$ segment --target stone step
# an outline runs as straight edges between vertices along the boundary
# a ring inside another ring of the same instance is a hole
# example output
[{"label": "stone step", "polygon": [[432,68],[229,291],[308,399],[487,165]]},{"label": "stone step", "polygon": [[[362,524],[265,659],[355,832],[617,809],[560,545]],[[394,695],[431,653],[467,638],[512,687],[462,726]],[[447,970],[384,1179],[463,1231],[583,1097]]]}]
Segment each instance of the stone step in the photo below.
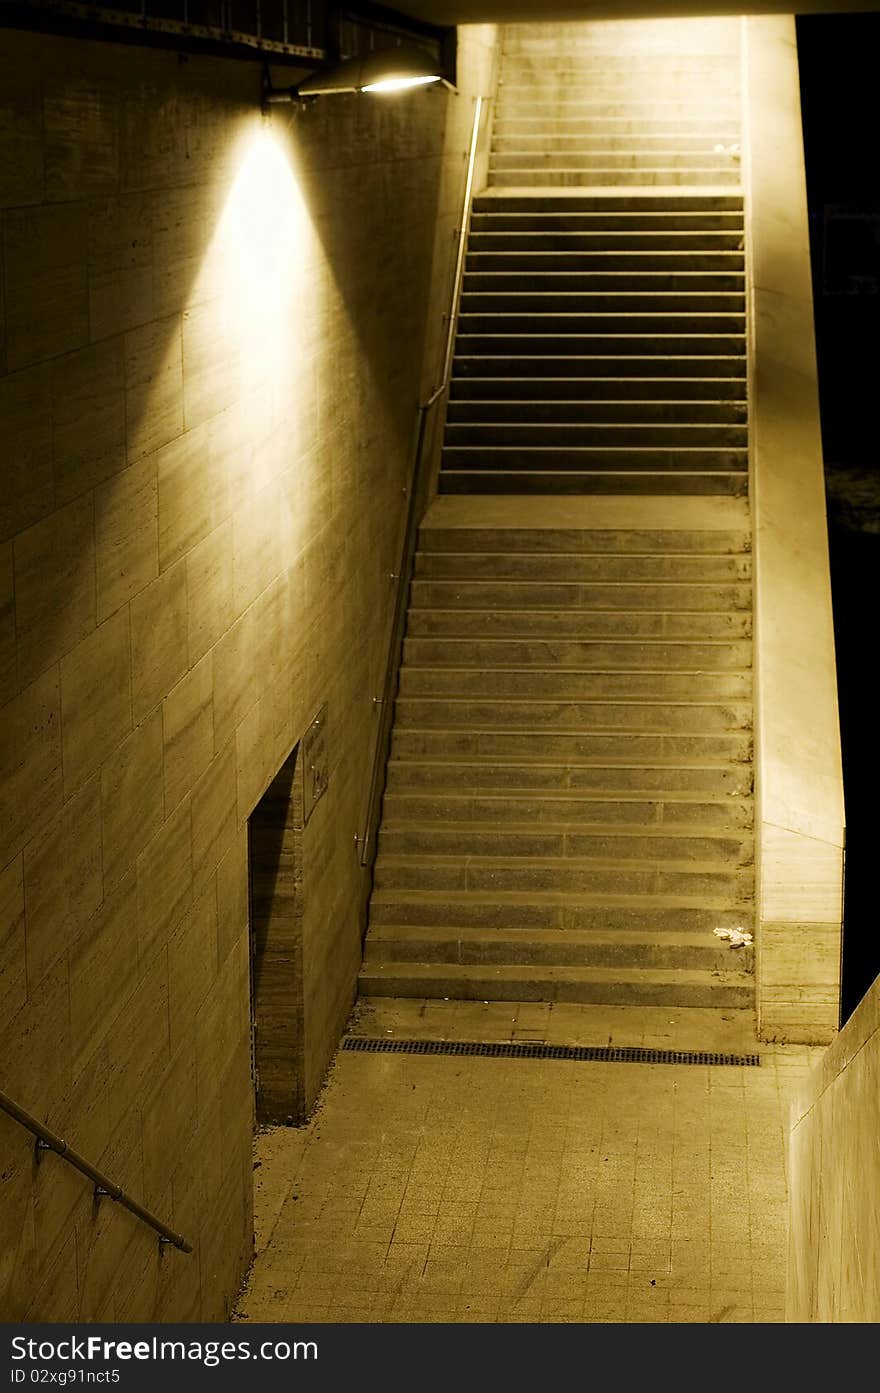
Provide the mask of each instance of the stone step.
[{"label": "stone step", "polygon": [[472,470],[482,474],[522,472],[531,474],[576,472],[621,474],[634,473],[642,475],[652,472],[691,474],[703,472],[717,474],[724,472],[746,474],[748,467],[747,448],[703,448],[675,443],[665,447],[640,447],[636,445],[583,445],[577,444],[549,446],[527,445],[519,447],[512,445],[444,445],[441,455],[441,469],[453,471]]},{"label": "stone step", "polygon": [[633,57],[631,67],[607,63],[599,55],[592,58],[567,51],[556,54],[552,62],[527,54],[504,51],[501,62],[500,80],[503,85],[521,90],[542,86],[552,90],[557,83],[563,89],[572,85],[585,87],[591,91],[619,88],[626,92],[651,90],[666,87],[673,96],[684,86],[699,85],[705,88],[708,99],[717,91],[738,88],[740,65],[738,58],[731,55],[726,61],[703,66],[697,58],[667,66],[659,56]]},{"label": "stone step", "polygon": [[543,639],[565,638],[703,640],[737,639],[751,637],[751,610],[732,612],[705,612],[620,610],[490,609],[484,610],[457,608],[447,610],[410,608],[406,633],[411,637],[419,637]]},{"label": "stone step", "polygon": [[650,293],[620,291],[616,293],[583,291],[573,288],[546,292],[525,282],[522,289],[495,293],[465,289],[462,295],[460,309],[462,316],[529,315],[541,316],[568,315],[591,318],[601,315],[611,315],[630,321],[632,315],[663,316],[674,320],[679,317],[689,319],[692,315],[730,320],[741,319],[745,311],[745,297],[742,293],[676,292],[657,290]]},{"label": "stone step", "polygon": [[[562,72],[589,73],[595,82],[605,77],[632,84],[634,73],[640,86],[653,71],[675,83],[691,73],[698,75],[707,74],[707,81],[722,77],[726,69],[735,75],[739,70],[739,55],[734,53],[717,54],[637,53],[619,43],[613,52],[597,52],[594,45],[581,52],[590,32],[581,26],[581,36],[564,46],[559,44],[557,27],[554,23],[549,37],[539,45],[532,39],[525,50],[511,46],[510,35],[520,33],[519,25],[515,31],[506,28],[503,40],[502,71],[505,75],[516,74],[518,81],[527,81],[529,72],[555,75],[557,63]],[[617,21],[612,27],[616,39],[620,25]],[[548,53],[552,53],[552,63],[548,61]]]},{"label": "stone step", "polygon": [[740,927],[751,930],[755,909],[749,901],[720,905],[712,900],[685,904],[675,897],[601,896],[553,892],[484,894],[420,890],[387,890],[375,892],[371,901],[371,925],[481,929],[509,931],[624,932],[646,933],[677,932],[711,933],[714,927]]},{"label": "stone step", "polygon": [[650,968],[570,967],[474,967],[439,964],[364,965],[357,983],[362,995],[407,996],[450,999],[566,1002],[736,1008],[747,1009],[753,1005],[754,991],[751,978],[745,973]]},{"label": "stone step", "polygon": [[751,672],[597,672],[550,669],[403,667],[400,672],[399,694],[403,697],[421,696],[435,698],[457,696],[541,698],[547,700],[608,701],[729,701],[752,702]]},{"label": "stone step", "polygon": [[[584,171],[601,170],[606,172],[679,171],[685,173],[710,169],[739,169],[738,159],[724,150],[714,150],[708,141],[700,151],[685,151],[666,148],[666,142],[662,142],[660,148],[630,149],[586,148],[578,146],[545,150],[532,143],[524,144],[519,137],[512,137],[502,144],[495,143],[489,158],[490,181],[495,182],[496,174],[513,170],[558,171],[571,170]],[[723,232],[680,232],[666,231],[644,234],[662,237],[724,237],[742,235],[740,229],[738,234]],[[608,231],[609,237],[637,236],[636,233]]]},{"label": "stone step", "polygon": [[705,862],[694,863],[665,861],[661,864],[636,861],[607,863],[597,861],[531,856],[518,857],[454,855],[392,856],[379,852],[374,869],[375,889],[466,891],[487,893],[540,892],[587,893],[597,895],[664,895],[682,899],[683,903],[712,901],[723,905],[748,900],[753,890],[754,871]]},{"label": "stone step", "polygon": [[409,857],[427,858],[468,857],[534,859],[595,860],[626,864],[633,861],[688,863],[689,867],[705,864],[726,868],[748,866],[753,862],[752,835],[738,835],[728,832],[658,831],[573,827],[566,824],[545,824],[540,827],[516,823],[458,822],[454,827],[445,822],[397,824],[386,818],[380,831],[379,854],[394,859]]},{"label": "stone step", "polygon": [[[716,138],[714,130],[711,137],[702,132],[679,134],[672,128],[640,134],[626,132],[615,134],[593,128],[583,131],[567,129],[566,122],[536,130],[532,122],[505,122],[502,130],[493,131],[491,149],[496,154],[535,149],[542,152],[571,151],[632,155],[636,146],[642,156],[658,151],[698,156],[719,154],[714,147],[726,141]],[[688,220],[702,217],[724,217],[722,213],[701,214],[697,211],[677,215]],[[727,147],[739,143],[735,130],[727,139]]]},{"label": "stone step", "polygon": [[598,832],[623,829],[635,833],[660,829],[685,834],[703,835],[706,831],[743,833],[751,830],[753,822],[752,800],[744,797],[709,800],[704,795],[694,794],[650,798],[617,794],[581,797],[551,792],[539,796],[532,792],[503,792],[482,790],[465,793],[454,788],[429,792],[385,792],[382,817],[390,827],[418,823],[516,823],[531,827],[564,824]]},{"label": "stone step", "polygon": [[[529,231],[570,233],[599,232],[616,234],[638,232],[663,235],[744,233],[744,215],[741,207],[729,209],[694,210],[681,206],[670,208],[656,206],[662,199],[638,208],[617,209],[582,207],[579,199],[564,200],[570,206],[558,207],[563,200],[516,200],[521,206],[513,209],[503,207],[505,200],[497,198],[485,201],[478,207],[475,200],[470,222],[470,233],[520,233]],[[539,146],[540,137],[521,137]]]},{"label": "stone step", "polygon": [[553,667],[593,670],[600,669],[666,671],[744,670],[751,667],[751,642],[743,639],[733,641],[667,640],[578,640],[559,638],[451,638],[410,636],[405,639],[404,663],[413,666]]},{"label": "stone step", "polygon": [[604,120],[626,118],[650,125],[655,122],[670,123],[679,118],[692,122],[703,118],[706,130],[711,131],[720,124],[740,130],[742,120],[742,99],[737,83],[724,82],[715,92],[707,80],[699,81],[692,77],[683,80],[677,88],[658,83],[656,79],[647,78],[643,87],[615,82],[592,83],[582,77],[556,81],[556,72],[546,81],[529,80],[521,85],[502,79],[497,87],[496,108],[500,120],[513,121],[520,117],[549,117],[562,123],[570,116],[582,119],[594,116]]},{"label": "stone step", "polygon": [[633,23],[617,20],[608,25],[588,26],[582,21],[569,24],[541,24],[541,34],[536,25],[521,24],[504,28],[502,64],[515,63],[551,71],[557,62],[565,66],[576,65],[584,71],[595,71],[598,79],[604,73],[640,79],[659,69],[672,75],[740,68],[738,44],[727,42],[721,49],[716,39],[711,45],[694,45],[689,36],[697,21],[688,18],[687,24],[679,26],[674,20],[675,38],[672,42],[647,44],[645,37],[652,21],[638,20],[638,34]]},{"label": "stone step", "polygon": [[680,103],[622,101],[613,93],[605,104],[581,100],[575,92],[569,98],[562,96],[555,100],[548,100],[541,94],[523,96],[523,100],[513,101],[502,95],[497,106],[497,125],[492,134],[492,143],[500,136],[509,136],[517,127],[554,133],[589,134],[596,138],[606,135],[627,136],[631,149],[638,149],[645,137],[651,135],[702,136],[712,157],[718,159],[713,147],[719,146],[725,151],[736,150],[742,142],[741,118],[737,103],[723,106],[709,112],[699,100]]},{"label": "stone step", "polygon": [[499,580],[462,579],[446,580],[416,578],[411,585],[410,604],[412,610],[437,609],[445,611],[458,608],[466,610],[561,610],[567,614],[576,610],[649,611],[664,615],[674,611],[707,612],[751,611],[751,585],[728,585],[692,580],[685,584],[670,580],[656,583],[621,581],[587,584],[570,581],[519,580],[505,577]]},{"label": "stone step", "polygon": [[727,231],[676,231],[665,228],[655,231],[650,228],[627,228],[619,232],[604,226],[604,219],[597,227],[579,228],[571,231],[543,219],[536,220],[539,226],[513,228],[507,231],[493,225],[483,230],[474,227],[468,238],[468,252],[512,251],[563,252],[621,251],[676,252],[683,255],[692,252],[741,252],[744,232],[740,226]]},{"label": "stone step", "polygon": [[530,83],[526,88],[508,84],[500,84],[495,108],[501,120],[525,113],[537,118],[550,113],[557,119],[596,116],[606,120],[621,116],[648,121],[653,119],[703,121],[709,126],[717,120],[738,121],[740,114],[739,95],[734,93],[716,93],[710,89],[691,93],[687,89],[664,96],[648,90],[643,92],[637,84],[619,90],[596,88],[587,91],[555,86],[551,83],[543,88]]},{"label": "stone step", "polygon": [[463,299],[468,303],[472,296],[485,295],[487,305],[496,300],[515,308],[533,303],[540,305],[542,297],[554,297],[577,308],[581,305],[604,305],[616,310],[634,306],[658,307],[679,302],[684,306],[697,306],[702,302],[713,305],[719,297],[733,297],[737,309],[744,304],[744,269],[697,271],[685,265],[679,269],[613,270],[559,270],[548,257],[533,270],[504,269],[466,270],[463,279]]},{"label": "stone step", "polygon": [[415,556],[415,576],[418,581],[427,580],[448,583],[458,581],[485,583],[505,581],[516,582],[613,585],[622,584],[664,584],[686,586],[745,583],[751,578],[751,559],[750,555],[628,554],[621,555],[512,552],[420,552]]},{"label": "stone step", "polygon": [[645,331],[581,331],[575,322],[564,332],[550,331],[506,331],[500,325],[497,332],[469,332],[466,324],[459,329],[456,338],[456,354],[464,358],[505,356],[514,361],[540,356],[556,357],[561,354],[595,357],[605,355],[632,356],[639,360],[649,356],[664,359],[678,354],[693,357],[744,356],[746,349],[745,334],[740,332],[703,332],[665,333],[658,324]]},{"label": "stone step", "polygon": [[393,757],[388,763],[386,793],[446,790],[453,788],[483,795],[490,791],[530,794],[587,792],[603,796],[658,794],[665,802],[682,795],[711,797],[720,799],[749,797],[752,790],[752,772],[747,764],[728,764],[723,762],[639,763],[635,757],[614,762],[571,760],[561,762],[534,756],[456,758],[447,754],[430,759],[420,755],[411,758]]},{"label": "stone step", "polygon": [[696,69],[700,71],[739,63],[737,36],[734,30],[739,21],[688,19],[687,24],[640,19],[632,22],[617,20],[610,24],[587,25],[583,22],[518,24],[504,28],[502,59],[504,63],[516,60],[543,65],[556,62],[595,65],[601,71],[642,74],[662,63],[663,69],[671,73]]},{"label": "stone step", "polygon": [[540,172],[524,167],[496,171],[491,181],[498,187],[520,188],[525,185],[542,185],[548,187],[589,186],[596,185],[612,186],[616,185],[643,186],[648,184],[689,186],[726,185],[737,188],[742,184],[739,168],[718,167],[707,163],[704,167],[687,170],[660,168],[653,170],[615,170],[606,168],[586,170],[549,168]]},{"label": "stone step", "polygon": [[[643,472],[659,470],[690,472],[705,470],[716,473],[723,471],[747,471],[748,451],[745,445],[694,444],[674,438],[665,443],[650,444],[627,440],[625,429],[621,428],[623,438],[618,441],[613,436],[601,443],[574,439],[567,442],[550,440],[545,444],[509,441],[478,441],[460,444],[455,437],[442,446],[441,467],[453,469],[476,469],[482,472],[520,470],[531,472],[585,470],[590,471]],[[578,427],[564,427],[565,431],[575,435]]]},{"label": "stone step", "polygon": [[703,89],[708,101],[719,92],[736,92],[739,86],[740,62],[733,56],[726,62],[703,67],[696,59],[669,68],[659,57],[633,59],[633,68],[607,65],[599,56],[591,59],[569,52],[557,55],[551,63],[543,59],[539,61],[529,55],[504,52],[502,56],[499,85],[505,89],[525,92],[544,89],[566,91],[569,87],[582,88],[590,93],[618,90],[624,94],[662,91],[673,98],[682,90]]},{"label": "stone step", "polygon": [[548,24],[544,20],[505,27],[502,38],[504,60],[513,55],[533,56],[544,63],[549,55],[580,61],[590,58],[611,68],[661,60],[672,69],[681,64],[739,60],[739,19],[689,19],[685,25],[676,20],[616,20],[611,23],[586,24],[581,20]]},{"label": "stone step", "polygon": [[[661,355],[659,342],[657,352],[650,356],[637,356],[632,350],[628,352],[620,348],[617,353],[579,352],[573,343],[570,351],[553,355],[550,351],[537,356],[515,355],[498,345],[495,353],[458,353],[454,361],[454,373],[457,378],[475,378],[482,382],[507,376],[529,384],[520,389],[531,397],[540,391],[535,384],[541,378],[558,379],[585,378],[607,380],[616,374],[618,382],[626,379],[667,378],[677,383],[669,395],[678,395],[677,378],[701,378],[714,384],[720,380],[741,379],[745,391],[746,361],[743,354],[718,355],[707,353],[696,356],[683,353],[679,356]],[[717,396],[717,389],[713,388],[706,395]]]},{"label": "stone step", "polygon": [[[744,202],[741,194],[726,193],[696,194],[676,192],[666,193],[633,191],[624,193],[581,192],[562,196],[545,190],[531,190],[514,193],[490,189],[473,197],[473,215],[488,214],[573,215],[594,214],[615,217],[627,214],[656,216],[675,215],[690,218],[701,215],[737,214],[742,221]],[[534,138],[543,138],[543,131],[535,130]]]},{"label": "stone step", "polygon": [[704,734],[750,731],[752,721],[752,702],[704,703],[682,701],[677,703],[573,700],[566,701],[467,696],[399,696],[395,708],[395,719],[399,728],[442,729],[477,728],[502,722],[508,730],[555,731],[575,730],[590,732],[599,730],[653,733],[685,733],[695,729]]},{"label": "stone step", "polygon": [[565,360],[559,360],[559,373],[527,378],[511,375],[507,377],[481,373],[479,359],[468,363],[468,375],[455,377],[450,385],[452,403],[489,399],[506,402],[567,401],[579,403],[604,403],[646,399],[652,402],[708,401],[721,400],[746,404],[746,383],[744,375],[688,376],[686,372],[676,375],[621,378],[603,377],[596,371],[592,377],[588,376],[582,359],[576,363],[581,370],[580,376],[563,376]]},{"label": "stone step", "polygon": [[444,438],[446,447],[465,447],[481,449],[511,446],[568,449],[605,446],[617,448],[632,446],[641,449],[651,447],[683,449],[742,450],[747,449],[747,428],[745,423],[723,424],[718,423],[706,424],[689,422],[608,420],[600,422],[580,421],[548,421],[526,422],[497,419],[508,415],[503,406],[496,410],[494,421],[448,421]]},{"label": "stone step", "polygon": [[747,497],[748,479],[745,472],[713,473],[706,469],[697,472],[663,470],[652,472],[631,470],[622,473],[613,471],[503,471],[487,472],[446,468],[441,473],[437,491],[441,495],[467,495],[478,496],[505,495],[538,497],[604,495],[704,497]]},{"label": "stone step", "polygon": [[663,931],[654,933],[567,930],[517,931],[466,929],[445,929],[441,927],[377,925],[371,927],[366,942],[365,962],[368,968],[384,963],[441,963],[478,966],[501,965],[658,968],[753,972],[753,948],[732,950],[711,933]]},{"label": "stone step", "polygon": [[[543,250],[539,247],[503,249],[495,246],[495,238],[492,248],[468,247],[465,264],[466,272],[517,272],[558,274],[565,271],[582,273],[618,271],[638,274],[643,273],[718,272],[744,272],[744,252],[735,248],[719,248],[687,251],[670,247],[621,248],[606,244],[594,247],[577,249],[555,248]],[[579,288],[587,288],[582,282]]]},{"label": "stone step", "polygon": [[[700,140],[705,148],[713,149],[717,143],[728,147],[742,143],[740,118],[717,115],[711,119],[667,117],[657,114],[650,118],[628,112],[611,117],[596,114],[560,115],[552,111],[524,110],[517,112],[499,113],[494,122],[492,140],[513,138],[520,135],[542,138],[566,137],[601,142],[622,142],[631,147],[646,141],[674,145],[678,139]],[[702,193],[698,197],[707,198],[724,196]],[[487,189],[480,197],[491,195]]]},{"label": "stone step", "polygon": [[665,557],[676,555],[710,556],[747,555],[751,552],[751,537],[749,531],[736,529],[614,528],[589,528],[469,527],[443,528],[429,523],[421,526],[418,536],[418,546],[423,555],[478,553],[481,557],[515,552],[523,556],[605,556],[621,558],[650,555]]},{"label": "stone step", "polygon": [[733,59],[704,68],[696,61],[670,68],[657,59],[644,61],[633,68],[609,67],[599,59],[589,61],[571,55],[559,56],[551,63],[533,60],[529,55],[504,53],[501,64],[500,87],[519,91],[566,90],[571,87],[604,94],[616,90],[626,95],[632,92],[664,92],[674,99],[680,91],[700,90],[708,101],[722,93],[737,93],[739,88],[739,63]]},{"label": "stone step", "polygon": [[719,143],[726,149],[740,146],[742,138],[740,102],[734,101],[710,109],[699,99],[671,102],[654,99],[641,102],[620,99],[620,94],[610,94],[605,101],[585,100],[575,91],[565,94],[525,93],[513,101],[509,93],[500,95],[497,105],[498,126],[492,135],[493,141],[500,134],[508,134],[511,128],[525,123],[554,132],[568,131],[580,134],[589,127],[596,136],[607,133],[628,135],[633,148],[637,148],[647,134],[703,135],[709,149]]},{"label": "stone step", "polygon": [[531,437],[526,443],[539,444],[554,439],[545,432],[575,427],[581,441],[583,430],[614,432],[626,428],[634,430],[634,443],[644,440],[649,429],[657,433],[657,438],[646,443],[659,444],[676,430],[701,433],[691,436],[691,443],[700,443],[719,432],[730,432],[730,438],[719,443],[739,444],[748,428],[748,405],[742,401],[555,401],[549,396],[536,401],[451,401],[447,408],[447,434],[450,440],[474,431],[473,439],[478,440],[480,430],[529,430]]},{"label": "stone step", "polygon": [[483,475],[521,472],[536,475],[582,472],[587,473],[609,473],[617,477],[628,474],[644,475],[653,472],[688,475],[703,472],[713,474],[729,473],[747,475],[748,453],[746,449],[701,448],[687,445],[671,444],[667,448],[611,444],[600,446],[572,444],[565,446],[470,446],[444,445],[441,455],[442,471],[476,471]]},{"label": "stone step", "polygon": [[[694,428],[731,427],[747,428],[747,402],[734,400],[707,401],[645,400],[557,400],[547,396],[537,400],[456,400],[449,403],[447,410],[447,428],[478,427],[528,428],[570,426],[617,429],[624,425],[639,428],[658,427],[662,435],[672,427]],[[542,435],[535,430],[535,439],[540,442]]]},{"label": "stone step", "polygon": [[[475,312],[464,306],[457,322],[457,332],[464,351],[471,351],[466,347],[477,337],[484,336],[494,340],[499,336],[519,339],[545,336],[551,339],[554,351],[559,351],[561,339],[566,345],[571,336],[623,338],[628,341],[643,336],[651,340],[651,349],[658,335],[674,343],[680,335],[686,339],[685,350],[696,338],[711,337],[710,351],[741,351],[744,347],[744,315],[695,312],[677,314],[659,306],[654,312],[598,313],[570,308],[523,313],[510,308],[506,311]],[[722,349],[718,342],[718,335],[736,339],[736,348]]]},{"label": "stone step", "polygon": [[747,763],[751,757],[752,743],[749,732],[632,732],[616,730],[556,731],[544,729],[481,729],[405,727],[398,724],[393,730],[391,756],[395,759],[434,758],[454,760],[465,758],[530,758],[548,762],[662,762],[673,764],[680,761],[704,764]]},{"label": "stone step", "polygon": [[622,92],[610,92],[603,100],[599,94],[583,94],[573,89],[567,92],[524,92],[514,101],[510,90],[499,92],[490,145],[501,135],[508,135],[515,128],[558,134],[626,135],[632,148],[638,148],[647,136],[702,137],[710,149],[721,141],[727,149],[741,146],[743,128],[741,103],[736,97],[710,108],[699,97],[683,94],[684,101],[670,102],[647,95],[644,102],[631,100]]}]

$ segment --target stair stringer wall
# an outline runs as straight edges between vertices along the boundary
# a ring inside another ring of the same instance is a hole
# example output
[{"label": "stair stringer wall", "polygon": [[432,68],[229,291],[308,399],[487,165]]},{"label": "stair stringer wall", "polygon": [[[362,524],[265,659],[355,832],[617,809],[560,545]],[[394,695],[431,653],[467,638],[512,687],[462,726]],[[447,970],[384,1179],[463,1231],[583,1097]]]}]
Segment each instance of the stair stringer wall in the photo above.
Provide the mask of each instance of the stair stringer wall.
[{"label": "stair stringer wall", "polygon": [[839,1023],[843,858],[845,824],[823,465],[814,335],[809,239],[794,16],[743,18],[747,277],[749,300],[750,489],[753,513],[755,584],[756,855],[757,867],[757,1003],[759,1034],[765,1039],[820,1043],[830,1040]]}]

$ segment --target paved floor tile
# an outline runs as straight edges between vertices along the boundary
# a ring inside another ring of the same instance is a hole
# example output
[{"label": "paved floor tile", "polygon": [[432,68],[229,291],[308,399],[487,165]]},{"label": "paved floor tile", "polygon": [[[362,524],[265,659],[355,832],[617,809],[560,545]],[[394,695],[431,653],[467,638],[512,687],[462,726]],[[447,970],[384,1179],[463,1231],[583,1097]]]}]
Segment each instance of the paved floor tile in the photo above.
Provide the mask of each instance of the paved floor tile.
[{"label": "paved floor tile", "polygon": [[374,1000],[360,1005],[350,1031],[379,1038],[606,1044],[761,1054],[760,1068],[339,1052],[313,1120],[301,1129],[270,1129],[257,1136],[255,1148],[256,1258],[234,1318],[294,1322],[762,1322],[783,1320],[787,1210],[785,1144],[790,1098],[818,1050],[755,1044],[753,1019],[747,1012]]}]

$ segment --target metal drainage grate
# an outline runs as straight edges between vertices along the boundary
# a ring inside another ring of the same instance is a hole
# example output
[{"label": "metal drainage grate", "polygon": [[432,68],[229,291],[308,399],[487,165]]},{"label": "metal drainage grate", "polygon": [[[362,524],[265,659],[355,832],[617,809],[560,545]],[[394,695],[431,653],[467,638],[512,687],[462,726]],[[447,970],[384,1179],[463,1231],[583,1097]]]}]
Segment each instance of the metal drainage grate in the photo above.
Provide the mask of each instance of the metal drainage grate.
[{"label": "metal drainage grate", "polygon": [[422,1055],[473,1056],[510,1059],[563,1060],[655,1064],[757,1067],[762,1063],[759,1054],[735,1054],[707,1051],[687,1051],[638,1047],[560,1045],[535,1042],[475,1042],[440,1040],[411,1040],[354,1036],[345,1036],[341,1044],[344,1051]]}]

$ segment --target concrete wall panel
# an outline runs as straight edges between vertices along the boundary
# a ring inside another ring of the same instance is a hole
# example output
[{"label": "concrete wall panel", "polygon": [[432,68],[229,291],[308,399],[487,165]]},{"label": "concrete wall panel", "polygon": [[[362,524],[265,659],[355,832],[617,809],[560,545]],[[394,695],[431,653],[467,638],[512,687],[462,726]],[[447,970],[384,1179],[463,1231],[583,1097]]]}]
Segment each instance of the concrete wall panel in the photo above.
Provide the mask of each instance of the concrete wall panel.
[{"label": "concrete wall panel", "polygon": [[324,701],[329,702],[330,787],[306,829],[304,955],[308,1102],[314,1099],[353,997],[367,884],[354,850],[365,805],[402,519],[415,413],[424,381],[436,379],[475,94],[487,90],[492,31],[474,30],[463,38],[459,96],[437,87],[387,102],[350,96],[260,114],[260,65],[2,31],[0,39],[0,471],[0,982],[3,1002],[0,1068],[4,1088],[194,1242],[193,1256],[162,1251],[150,1230],[105,1201],[95,1207],[88,1183],[53,1155],[34,1168],[32,1137],[1,1116],[0,1314],[7,1319],[223,1319],[251,1254],[251,1096],[246,818]]}]

